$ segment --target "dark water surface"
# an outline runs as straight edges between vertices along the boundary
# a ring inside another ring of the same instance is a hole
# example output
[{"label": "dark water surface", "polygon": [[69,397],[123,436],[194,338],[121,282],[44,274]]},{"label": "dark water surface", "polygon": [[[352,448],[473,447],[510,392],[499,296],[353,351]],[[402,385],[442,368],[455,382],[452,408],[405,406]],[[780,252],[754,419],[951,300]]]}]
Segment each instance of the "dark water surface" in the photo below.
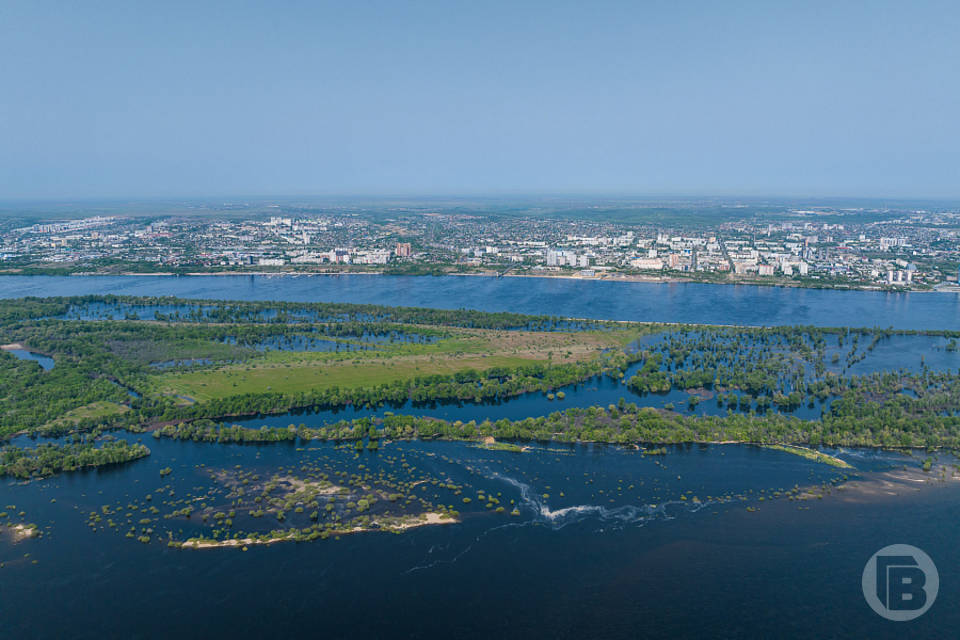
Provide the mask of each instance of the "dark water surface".
[{"label": "dark water surface", "polygon": [[[670,447],[668,455],[652,457],[610,446],[538,446],[526,453],[484,451],[463,443],[393,443],[377,453],[364,453],[355,462],[376,470],[379,456],[402,455],[410,464],[454,479],[468,489],[515,501],[521,515],[496,514],[478,504],[461,506],[462,522],[401,533],[361,533],[330,540],[237,549],[175,550],[158,540],[144,545],[118,531],[85,527],[84,515],[102,504],[135,501],[164,484],[183,492],[203,485],[209,468],[264,469],[339,455],[332,446],[243,446],[160,441],[147,437],[152,456],[121,468],[2,486],[3,499],[45,530],[43,538],[0,545],[0,609],[5,637],[378,637],[666,637],[896,637],[904,629],[878,619],[865,605],[860,590],[861,567],[875,550],[894,542],[908,542],[924,549],[941,567],[941,593],[934,609],[910,626],[911,637],[950,633],[960,622],[960,612],[949,603],[960,594],[955,524],[960,514],[960,491],[943,484],[884,499],[847,488],[807,502],[758,498],[776,490],[829,483],[844,472],[788,454],[743,445]],[[918,460],[898,455],[855,450],[834,452],[856,465],[863,479]],[[174,473],[162,479],[158,471],[169,465]]]},{"label": "dark water surface", "polygon": [[63,296],[90,294],[167,295],[190,298],[362,303],[440,308],[458,308],[618,320],[760,325],[784,325],[805,324],[822,326],[891,327],[899,329],[960,329],[960,293],[894,293],[681,283],[635,283],[573,280],[569,279],[454,276],[431,277],[351,275],[347,276],[191,276],[179,277],[149,276],[0,276],[0,297]]}]

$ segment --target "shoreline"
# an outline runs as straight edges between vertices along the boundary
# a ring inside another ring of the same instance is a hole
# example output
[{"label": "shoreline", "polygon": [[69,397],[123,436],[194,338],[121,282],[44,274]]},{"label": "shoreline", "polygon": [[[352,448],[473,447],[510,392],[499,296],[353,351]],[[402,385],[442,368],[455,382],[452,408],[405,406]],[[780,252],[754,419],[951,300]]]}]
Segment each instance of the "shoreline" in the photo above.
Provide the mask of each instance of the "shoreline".
[{"label": "shoreline", "polygon": [[[419,515],[415,520],[407,518],[395,523],[386,522],[382,525],[374,521],[375,526],[355,527],[349,529],[330,531],[327,537],[337,537],[356,533],[379,532],[399,533],[407,530],[426,526],[455,524],[461,521],[457,518],[438,512],[427,512]],[[297,532],[291,532],[285,535],[267,538],[233,538],[220,541],[212,540],[189,539],[180,544],[180,549],[195,549],[234,548],[239,547],[243,549],[251,545],[270,545],[281,542],[294,541],[298,539]]]},{"label": "shoreline", "polygon": [[949,472],[950,468],[945,465],[936,465],[933,470],[926,472],[916,469],[906,469],[902,468],[863,473],[858,477],[852,478],[836,486],[836,499],[843,503],[863,503],[894,499],[908,499],[917,492],[953,485],[960,480],[956,472]]},{"label": "shoreline", "polygon": [[801,457],[808,460],[844,469],[854,469],[854,466],[837,457],[806,446],[786,444],[765,444],[760,446],[768,449],[780,451]]},{"label": "shoreline", "polygon": [[[560,446],[573,448],[583,446],[597,446],[617,448],[627,448],[632,451],[642,451],[648,448],[679,447],[691,445],[711,447],[734,446],[754,447],[779,451],[815,462],[845,468],[833,463],[837,462],[853,469],[857,468],[836,455],[847,451],[880,452],[902,455],[919,460],[920,453],[929,450],[916,446],[898,446],[886,444],[867,444],[824,446],[812,445],[808,442],[796,441],[767,442],[741,439],[737,440],[686,439],[653,441],[641,440],[625,443],[586,439],[571,441],[550,439],[547,446]],[[441,442],[462,443],[496,451],[495,445],[507,445],[512,447],[504,451],[514,451],[513,446],[526,452],[537,450],[538,439],[506,438],[499,440],[492,436],[479,437],[403,437],[384,442],[384,446],[395,442]],[[306,437],[303,442],[324,444],[332,441],[314,437]],[[952,446],[940,444],[929,449],[938,452],[952,451]],[[177,441],[211,444],[220,444],[201,440],[182,439]],[[160,426],[152,425],[143,432],[155,432]]]},{"label": "shoreline", "polygon": [[32,354],[50,358],[54,357],[51,354],[34,349],[21,342],[14,342],[8,344],[0,345],[0,350],[7,351],[25,351]]},{"label": "shoreline", "polygon": [[614,273],[596,276],[582,276],[575,274],[560,274],[552,275],[532,273],[464,272],[422,273],[386,273],[382,271],[285,271],[193,271],[184,273],[168,272],[125,272],[111,273],[83,272],[64,274],[51,274],[11,272],[0,272],[4,276],[95,277],[241,277],[245,276],[268,277],[302,277],[309,276],[330,277],[355,276],[440,277],[444,276],[506,278],[529,278],[624,283],[665,284],[698,284],[724,286],[753,286],[758,287],[889,293],[960,293],[960,285],[948,282],[939,283],[930,288],[902,287],[889,289],[879,285],[825,285],[821,286],[790,282],[766,282],[751,280],[722,281],[694,279],[668,275],[664,276]]},{"label": "shoreline", "polygon": [[70,274],[80,276],[109,276],[113,275],[128,276],[194,277],[241,276],[277,277],[330,276],[334,277],[360,275],[369,276],[422,277],[469,277],[550,279],[622,283],[671,284],[699,284],[725,286],[746,286],[844,291],[859,291],[889,293],[960,293],[960,285],[941,284],[929,289],[911,288],[888,289],[881,286],[855,286],[837,285],[817,286],[786,282],[760,282],[751,280],[718,281],[693,279],[676,276],[663,276],[613,273],[605,276],[586,277],[573,274],[559,274],[553,275],[532,273],[464,272],[447,272],[439,274],[420,274],[386,273],[382,271],[341,271],[331,272],[289,271],[272,272],[266,271],[225,271],[223,272],[189,272],[181,274],[171,272],[153,273],[123,272],[116,274],[100,274],[96,273]]}]

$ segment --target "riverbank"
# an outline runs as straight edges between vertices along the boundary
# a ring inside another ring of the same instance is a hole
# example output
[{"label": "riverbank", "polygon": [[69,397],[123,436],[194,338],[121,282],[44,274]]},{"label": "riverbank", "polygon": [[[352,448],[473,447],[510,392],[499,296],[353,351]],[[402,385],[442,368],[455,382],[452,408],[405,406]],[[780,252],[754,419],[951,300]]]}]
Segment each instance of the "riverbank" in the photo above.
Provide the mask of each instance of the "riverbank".
[{"label": "riverbank", "polygon": [[38,350],[21,342],[14,342],[8,344],[0,345],[0,350],[7,351],[25,351],[37,355],[50,358],[53,356],[48,352]]},{"label": "riverbank", "polygon": [[211,300],[352,303],[445,309],[458,308],[603,320],[623,320],[693,324],[781,326],[798,324],[829,327],[862,326],[865,322],[898,329],[940,329],[957,326],[956,296],[946,295],[910,295],[891,292],[743,285],[731,287],[702,283],[631,282],[616,280],[577,280],[567,277],[433,277],[391,276],[354,278],[344,276],[313,278],[295,274],[245,275],[217,277],[109,276],[0,276],[0,298],[89,296],[112,294]]},{"label": "riverbank", "polygon": [[598,272],[593,275],[583,275],[579,273],[524,273],[489,271],[466,272],[448,271],[437,273],[393,273],[381,270],[363,271],[308,271],[282,270],[278,271],[247,271],[187,272],[182,274],[173,272],[151,273],[125,272],[117,274],[85,273],[81,275],[164,276],[254,276],[269,277],[284,276],[288,277],[374,275],[421,277],[454,276],[463,277],[515,278],[532,279],[635,283],[664,284],[684,284],[688,283],[705,284],[848,291],[868,291],[897,293],[918,292],[941,292],[960,293],[960,286],[952,287],[946,282],[932,287],[907,286],[889,287],[878,285],[840,284],[821,284],[816,282],[783,280],[769,281],[758,278],[701,278],[678,275],[658,275],[615,272]]},{"label": "riverbank", "polygon": [[853,469],[853,466],[841,459],[809,448],[793,445],[772,444],[770,445],[760,445],[765,447],[799,456],[815,462],[821,462],[838,468],[849,469]]},{"label": "riverbank", "polygon": [[382,522],[373,521],[370,526],[355,526],[348,529],[325,529],[308,533],[297,530],[253,538],[234,538],[222,540],[200,539],[190,539],[176,546],[183,549],[191,549],[240,548],[245,551],[248,546],[259,545],[270,545],[281,542],[298,541],[310,541],[359,533],[374,532],[390,532],[397,533],[424,526],[443,525],[459,523],[459,519],[449,514],[437,512],[427,512],[414,517],[391,518]]},{"label": "riverbank", "polygon": [[[587,269],[573,273],[555,272],[505,272],[489,269],[468,272],[440,266],[434,269],[404,271],[400,270],[380,269],[363,270],[343,269],[322,271],[286,269],[270,270],[243,270],[139,272],[131,271],[105,272],[101,271],[55,272],[48,276],[73,277],[153,277],[246,276],[275,277],[378,275],[416,277],[461,276],[500,278],[527,278],[607,282],[663,284],[675,284],[688,283],[847,291],[865,291],[899,293],[916,292],[960,293],[960,287],[954,283],[944,282],[931,286],[912,284],[908,286],[886,286],[882,284],[842,283],[826,283],[813,280],[773,279],[725,274],[721,277],[706,277],[672,272],[666,275],[631,273]],[[12,269],[0,271],[0,275],[23,276],[46,276],[41,271]],[[594,272],[585,276],[582,271]]]}]

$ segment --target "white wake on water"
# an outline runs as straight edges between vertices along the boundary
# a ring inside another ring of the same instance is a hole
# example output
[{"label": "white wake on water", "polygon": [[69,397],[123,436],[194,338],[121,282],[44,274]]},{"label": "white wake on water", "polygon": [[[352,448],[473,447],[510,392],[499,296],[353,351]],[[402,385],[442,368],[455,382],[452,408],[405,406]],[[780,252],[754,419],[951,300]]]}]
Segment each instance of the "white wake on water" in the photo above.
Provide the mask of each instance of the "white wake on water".
[{"label": "white wake on water", "polygon": [[695,502],[675,500],[653,505],[624,505],[617,507],[608,507],[600,505],[577,505],[553,509],[535,493],[530,485],[514,478],[489,470],[482,474],[491,479],[501,481],[516,487],[520,493],[520,506],[533,513],[534,517],[529,520],[501,524],[480,532],[470,544],[450,558],[431,559],[437,549],[432,545],[428,551],[426,562],[406,570],[403,574],[408,574],[431,569],[440,565],[455,564],[485,538],[492,533],[500,530],[539,524],[546,524],[556,531],[570,524],[594,518],[603,522],[614,522],[618,525],[636,524],[641,526],[647,522],[655,519],[670,520],[674,518],[667,510],[672,507],[681,508],[687,512],[692,513],[712,504],[722,502],[724,500],[712,500]]},{"label": "white wake on water", "polygon": [[505,482],[519,489],[521,505],[533,511],[536,521],[547,523],[555,529],[593,517],[603,521],[615,521],[625,524],[635,523],[642,524],[653,519],[673,519],[668,512],[668,507],[683,506],[688,513],[698,511],[713,502],[668,501],[654,505],[624,505],[616,507],[608,507],[601,505],[577,505],[553,509],[535,493],[531,486],[514,478],[493,472],[491,478]]}]

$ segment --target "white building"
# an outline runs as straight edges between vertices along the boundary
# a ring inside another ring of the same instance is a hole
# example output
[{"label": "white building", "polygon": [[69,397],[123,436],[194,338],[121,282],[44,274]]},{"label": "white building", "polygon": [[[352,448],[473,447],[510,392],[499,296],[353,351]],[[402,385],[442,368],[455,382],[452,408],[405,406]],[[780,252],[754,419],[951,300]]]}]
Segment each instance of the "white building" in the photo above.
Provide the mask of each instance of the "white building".
[{"label": "white building", "polygon": [[631,266],[638,269],[649,270],[663,270],[663,261],[658,258],[653,258],[635,257],[630,260]]},{"label": "white building", "polygon": [[565,266],[578,267],[589,266],[589,259],[585,256],[578,257],[576,253],[568,250],[548,250],[546,253],[546,262],[547,266]]}]

